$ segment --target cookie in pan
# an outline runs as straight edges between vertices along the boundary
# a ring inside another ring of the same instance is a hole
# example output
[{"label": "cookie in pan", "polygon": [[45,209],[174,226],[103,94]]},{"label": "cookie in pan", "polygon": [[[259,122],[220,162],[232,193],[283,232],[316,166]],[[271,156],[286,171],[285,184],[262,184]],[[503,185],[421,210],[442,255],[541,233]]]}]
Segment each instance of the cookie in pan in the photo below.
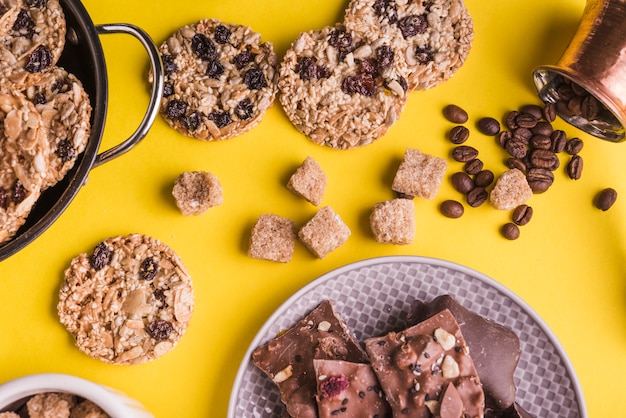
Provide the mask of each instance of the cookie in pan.
[{"label": "cookie in pan", "polygon": [[151,237],[139,234],[108,238],[96,246],[92,253],[83,253],[74,258],[64,274],[64,281],[59,291],[58,314],[61,322],[73,336],[79,349],[92,357],[108,363],[123,365],[139,364],[156,359],[173,349],[186,331],[193,312],[194,296],[191,278],[180,258],[169,246]]},{"label": "cookie in pan", "polygon": [[165,70],[164,96],[161,105],[161,113],[170,126],[187,136],[208,141],[231,138],[249,131],[261,121],[265,113],[273,104],[276,94],[275,84],[277,59],[271,43],[262,41],[261,36],[246,26],[222,22],[216,19],[204,19],[197,23],[180,28],[159,47]]},{"label": "cookie in pan", "polygon": [[48,167],[49,146],[47,134],[39,114],[32,103],[28,101],[24,95],[14,90],[3,82],[0,86],[0,243],[6,241],[12,237],[24,223],[27,217],[40,195]]},{"label": "cookie in pan", "polygon": [[337,149],[349,149],[369,144],[384,135],[399,117],[406,103],[405,62],[399,58],[390,39],[383,36],[372,42],[365,41],[359,34],[349,32],[341,24],[317,30],[301,33],[286,52],[279,69],[279,100],[290,121],[298,130],[315,143]]},{"label": "cookie in pan", "polygon": [[25,71],[31,73],[36,73],[44,71],[57,63],[63,51],[65,45],[66,25],[64,12],[58,0],[0,0],[0,74],[8,76],[15,72]]},{"label": "cookie in pan", "polygon": [[351,0],[346,10],[344,23],[348,30],[358,32],[371,39],[377,39],[382,36],[390,37],[402,52],[409,69],[407,80],[410,90],[421,90],[433,87],[454,75],[466,60],[471,48],[474,32],[471,15],[462,0]]}]

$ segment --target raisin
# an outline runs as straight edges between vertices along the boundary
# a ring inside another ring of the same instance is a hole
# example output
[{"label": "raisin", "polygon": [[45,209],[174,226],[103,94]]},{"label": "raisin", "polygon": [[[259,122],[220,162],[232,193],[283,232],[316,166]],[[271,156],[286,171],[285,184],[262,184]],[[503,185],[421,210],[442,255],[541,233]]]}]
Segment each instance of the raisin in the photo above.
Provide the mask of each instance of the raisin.
[{"label": "raisin", "polygon": [[347,377],[343,375],[334,375],[336,376],[331,376],[320,385],[320,391],[328,398],[332,398],[340,394],[349,387],[349,381]]},{"label": "raisin", "polygon": [[360,71],[364,73],[370,74],[374,76],[376,76],[379,74],[378,69],[378,62],[374,59],[365,59],[367,60],[362,60],[360,63]]},{"label": "raisin", "polygon": [[25,68],[28,72],[35,73],[43,72],[46,69],[51,66],[52,62],[52,54],[50,50],[46,46],[40,45],[31,53],[25,66]]},{"label": "raisin", "polygon": [[221,128],[226,126],[230,124],[232,121],[230,114],[227,112],[218,110],[214,110],[209,114],[208,118],[215,123],[218,128]]},{"label": "raisin", "polygon": [[233,58],[233,63],[238,70],[240,70],[244,68],[248,63],[253,62],[256,56],[257,55],[252,53],[248,50],[244,50],[238,54]]},{"label": "raisin", "polygon": [[343,29],[335,29],[329,34],[328,44],[338,49],[339,53],[339,61],[343,61],[343,60],[348,54],[354,50],[353,41],[352,35]]},{"label": "raisin", "polygon": [[220,44],[224,44],[228,43],[229,40],[231,35],[231,32],[226,26],[222,25],[218,25],[215,29],[214,37],[216,42]]},{"label": "raisin", "polygon": [[8,193],[4,188],[0,188],[0,209],[2,209],[6,210],[8,207]]},{"label": "raisin", "polygon": [[21,9],[18,13],[18,15],[13,25],[12,29],[17,32],[18,32],[20,36],[23,36],[29,39],[34,35],[34,30],[35,24],[27,10]]},{"label": "raisin", "polygon": [[394,51],[390,46],[384,45],[377,48],[375,52],[376,52],[376,56],[379,70],[384,70],[388,68],[393,64],[394,58]]},{"label": "raisin", "polygon": [[76,157],[76,151],[72,145],[72,143],[67,139],[62,139],[58,144],[55,152],[62,162],[66,163],[72,160]]},{"label": "raisin", "polygon": [[173,326],[170,322],[163,320],[155,320],[147,324],[147,330],[150,336],[154,339],[158,341],[162,341],[167,340],[169,336],[173,330]]},{"label": "raisin", "polygon": [[14,183],[12,193],[12,200],[15,205],[16,203],[16,205],[20,203],[26,198],[27,192],[25,188],[19,180],[18,180]]},{"label": "raisin", "polygon": [[30,8],[41,8],[45,6],[47,2],[47,0],[27,0],[26,3]]},{"label": "raisin", "polygon": [[141,279],[146,280],[152,280],[157,274],[159,270],[159,266],[157,261],[152,257],[146,257],[141,264],[139,270],[139,275]]},{"label": "raisin", "polygon": [[217,57],[217,50],[213,42],[209,38],[202,34],[195,34],[192,39],[192,49],[199,58],[203,60],[215,60]]},{"label": "raisin", "polygon": [[247,87],[251,90],[258,90],[267,87],[267,82],[263,73],[260,69],[254,67],[247,71],[244,75],[243,80]]},{"label": "raisin", "polygon": [[0,3],[0,15],[5,15],[8,10],[7,6],[3,5],[5,4]]},{"label": "raisin", "polygon": [[394,24],[398,21],[398,17],[397,6],[393,0],[376,0],[372,7],[375,11],[376,15],[387,19],[390,24]]},{"label": "raisin", "polygon": [[96,271],[100,270],[110,263],[112,258],[113,253],[107,246],[104,241],[96,246],[89,260],[91,265]]},{"label": "raisin", "polygon": [[166,112],[167,116],[171,119],[179,119],[185,116],[187,109],[188,105],[185,101],[174,99],[167,103]]},{"label": "raisin", "polygon": [[199,112],[193,112],[181,119],[181,121],[187,130],[192,131],[193,131],[197,130],[200,125],[202,121],[202,114]]},{"label": "raisin", "polygon": [[165,83],[164,84],[163,93],[164,97],[168,97],[174,94],[174,86],[172,83],[168,82],[167,82]]},{"label": "raisin", "polygon": [[52,89],[58,91],[58,93],[64,93],[68,92],[73,89],[72,88],[73,84],[69,77],[65,77],[63,78],[58,80],[53,84]]},{"label": "raisin", "polygon": [[373,96],[376,91],[376,84],[374,78],[371,74],[361,73],[354,76],[349,76],[345,77],[342,83],[341,87],[343,92],[350,95],[359,94],[366,96]]},{"label": "raisin", "polygon": [[416,35],[425,33],[428,27],[428,23],[426,17],[423,15],[410,15],[405,17],[404,17],[397,22],[397,25],[405,39]]},{"label": "raisin", "polygon": [[39,105],[47,103],[47,99],[44,93],[42,92],[38,92],[33,96],[32,101],[32,103],[36,105]]},{"label": "raisin", "polygon": [[302,80],[322,79],[330,77],[330,71],[323,66],[317,64],[317,59],[314,57],[301,57],[298,61],[295,70],[299,75]]},{"label": "raisin", "polygon": [[224,72],[224,68],[222,64],[217,60],[211,60],[207,62],[207,69],[206,74],[209,78],[218,79]]},{"label": "raisin", "polygon": [[153,293],[154,297],[157,301],[161,303],[161,308],[163,309],[168,307],[169,306],[166,301],[166,297],[164,291],[161,289],[156,289]]},{"label": "raisin", "polygon": [[425,64],[434,60],[434,52],[431,47],[428,45],[427,46],[422,48],[418,47],[416,48],[415,53],[415,57],[420,64]]},{"label": "raisin", "polygon": [[250,98],[245,98],[237,104],[234,110],[234,113],[237,118],[241,120],[245,120],[249,119],[252,115],[254,110],[252,102]]},{"label": "raisin", "polygon": [[172,55],[167,54],[169,55],[163,55],[162,57],[162,61],[165,75],[169,75],[177,71],[178,69],[177,65],[175,62],[175,57]]}]

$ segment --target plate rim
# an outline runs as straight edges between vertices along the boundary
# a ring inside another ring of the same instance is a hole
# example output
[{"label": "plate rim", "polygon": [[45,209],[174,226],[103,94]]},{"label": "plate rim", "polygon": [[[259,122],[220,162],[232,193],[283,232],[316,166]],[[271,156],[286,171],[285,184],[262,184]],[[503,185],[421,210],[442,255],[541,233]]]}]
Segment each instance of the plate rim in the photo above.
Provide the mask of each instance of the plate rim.
[{"label": "plate rim", "polygon": [[408,255],[395,255],[389,256],[372,257],[349,263],[331,270],[313,279],[283,301],[261,326],[250,343],[241,361],[230,392],[227,414],[227,418],[234,418],[234,411],[236,404],[237,394],[253,351],[257,348],[263,335],[286,310],[300,297],[316,287],[332,278],[354,270],[381,264],[403,263],[426,264],[455,270],[478,279],[499,291],[519,305],[533,320],[545,334],[556,350],[571,378],[575,395],[578,402],[581,418],[588,418],[588,412],[581,384],[572,362],[562,344],[542,317],[526,302],[519,296],[507,287],[491,277],[472,268],[447,260],[435,257]]}]

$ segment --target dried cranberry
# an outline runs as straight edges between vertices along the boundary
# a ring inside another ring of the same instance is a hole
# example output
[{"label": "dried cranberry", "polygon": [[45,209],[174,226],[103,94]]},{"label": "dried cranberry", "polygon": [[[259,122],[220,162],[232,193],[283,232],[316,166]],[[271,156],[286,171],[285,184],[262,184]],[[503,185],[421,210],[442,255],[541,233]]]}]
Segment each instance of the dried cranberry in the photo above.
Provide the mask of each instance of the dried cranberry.
[{"label": "dried cranberry", "polygon": [[217,60],[211,60],[207,62],[207,69],[206,74],[209,78],[218,79],[224,72],[224,68],[222,64]]},{"label": "dried cranberry", "polygon": [[62,139],[58,144],[55,152],[62,162],[66,163],[72,160],[76,157],[76,151],[71,142],[67,139]]},{"label": "dried cranberry", "polygon": [[393,50],[390,46],[384,45],[377,48],[375,52],[376,52],[376,56],[379,70],[384,70],[392,66],[394,59],[395,54]]},{"label": "dried cranberry", "polygon": [[193,112],[181,119],[181,121],[187,130],[192,131],[196,131],[202,122],[202,114],[199,112]]},{"label": "dried cranberry", "polygon": [[169,336],[173,330],[173,326],[170,322],[163,320],[155,320],[147,324],[147,330],[150,336],[154,339],[158,341],[162,341],[167,340]]},{"label": "dried cranberry", "polygon": [[63,78],[58,80],[53,84],[52,89],[55,90],[59,93],[64,93],[68,92],[73,89],[72,88],[73,84],[69,77],[65,77]]},{"label": "dried cranberry", "polygon": [[364,96],[373,96],[376,91],[376,84],[374,78],[371,74],[363,73],[353,76],[349,76],[345,77],[342,83],[341,87],[343,92],[350,95],[356,94],[360,94]]},{"label": "dried cranberry", "polygon": [[217,57],[217,50],[213,42],[209,38],[202,34],[195,34],[192,39],[192,49],[199,58],[203,60],[215,60]]},{"label": "dried cranberry", "polygon": [[167,54],[169,55],[163,55],[162,57],[162,61],[164,69],[164,73],[165,75],[169,75],[177,71],[178,69],[177,65],[175,62],[175,57],[172,55]]},{"label": "dried cranberry", "polygon": [[397,25],[405,39],[416,35],[425,33],[428,27],[428,23],[426,17],[423,15],[410,15],[405,17],[404,17],[398,21]]},{"label": "dried cranberry", "polygon": [[434,52],[431,47],[428,45],[422,48],[418,47],[417,47],[415,51],[415,57],[420,64],[425,64],[434,60]]},{"label": "dried cranberry", "polygon": [[167,103],[166,112],[167,116],[171,119],[179,119],[185,116],[187,109],[188,105],[185,101],[174,99]]},{"label": "dried cranberry", "polygon": [[233,63],[238,70],[240,70],[244,68],[249,63],[254,61],[256,54],[254,54],[248,50],[244,50],[238,54],[233,58]]},{"label": "dried cranberry", "polygon": [[156,289],[153,293],[154,297],[157,301],[161,303],[160,309],[161,308],[163,309],[169,306],[166,301],[166,297],[164,291],[161,289]]},{"label": "dried cranberry", "polygon": [[250,98],[245,98],[237,104],[234,110],[234,113],[237,118],[241,120],[245,120],[249,119],[252,115],[254,110],[252,102]]},{"label": "dried cranberry", "polygon": [[47,0],[27,0],[26,3],[30,8],[41,8],[45,6],[47,2]]},{"label": "dried cranberry", "polygon": [[141,264],[139,270],[139,275],[141,279],[146,280],[152,280],[157,274],[159,270],[159,266],[157,261],[152,257],[146,257]]},{"label": "dried cranberry", "polygon": [[251,90],[258,90],[267,87],[267,82],[263,73],[260,69],[254,67],[247,71],[244,75],[243,80],[247,87]]},{"label": "dried cranberry", "polygon": [[214,110],[209,114],[208,119],[214,122],[217,127],[220,128],[224,127],[232,123],[231,115],[227,112],[218,110]]},{"label": "dried cranberry", "polygon": [[8,193],[4,188],[0,188],[0,209],[2,209],[6,210],[8,207]]},{"label": "dried cranberry", "polygon": [[110,248],[103,242],[96,246],[89,260],[92,267],[97,271],[101,270],[103,268],[111,262],[112,256],[113,254]]},{"label": "dried cranberry", "polygon": [[172,83],[168,82],[164,83],[163,93],[164,97],[168,97],[172,95],[174,92],[174,86]]},{"label": "dried cranberry", "polygon": [[18,180],[14,183],[12,193],[12,200],[15,205],[16,203],[16,205],[20,203],[26,198],[27,192],[25,188],[19,180]]},{"label": "dried cranberry", "polygon": [[326,380],[320,384],[320,391],[328,398],[332,398],[339,395],[346,389],[349,387],[349,381],[347,377],[343,375],[337,375],[335,376],[331,376]]},{"label": "dried cranberry", "polygon": [[228,43],[229,40],[231,35],[231,31],[225,26],[223,25],[219,25],[215,28],[214,37],[216,42],[220,44],[224,44]]},{"label": "dried cranberry", "polygon": [[19,35],[30,39],[34,34],[34,30],[35,24],[27,10],[21,9],[18,13],[18,15],[13,25],[12,29],[20,34]]},{"label": "dried cranberry", "polygon": [[36,105],[39,105],[47,103],[47,99],[44,93],[42,92],[38,92],[33,96],[32,101],[32,103]]},{"label": "dried cranberry", "polygon": [[393,0],[376,0],[372,7],[375,11],[376,15],[387,19],[390,24],[394,24],[397,22],[398,18],[397,6]]},{"label": "dried cranberry", "polygon": [[51,66],[52,62],[52,54],[50,50],[46,46],[40,45],[31,53],[25,66],[25,69],[30,72],[33,73],[43,72],[47,68]]}]

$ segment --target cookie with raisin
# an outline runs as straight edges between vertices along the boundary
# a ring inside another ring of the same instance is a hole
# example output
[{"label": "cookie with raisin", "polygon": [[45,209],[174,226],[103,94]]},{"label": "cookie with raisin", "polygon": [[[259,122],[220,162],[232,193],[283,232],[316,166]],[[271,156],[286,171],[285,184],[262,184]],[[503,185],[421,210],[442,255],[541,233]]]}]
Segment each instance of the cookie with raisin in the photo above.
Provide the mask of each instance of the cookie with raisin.
[{"label": "cookie with raisin", "polygon": [[57,308],[60,321],[72,335],[79,349],[93,358],[112,364],[127,365],[138,364],[157,359],[174,348],[186,331],[193,312],[194,296],[191,278],[179,256],[169,246],[154,238],[139,233],[105,239],[90,253],[83,253],[73,259],[64,274],[64,281],[60,288]]},{"label": "cookie with raisin", "polygon": [[57,63],[65,47],[66,24],[64,12],[58,0],[0,0],[0,74],[7,76],[17,71],[25,71],[31,73],[36,73],[44,71]]},{"label": "cookie with raisin", "polygon": [[433,87],[453,76],[464,63],[470,51],[474,33],[472,17],[462,0],[409,0],[405,1],[387,0],[351,0],[345,12],[344,24],[349,30],[358,32],[371,39],[377,39],[382,36],[390,37],[402,52],[409,68],[408,85],[410,90],[421,90]]},{"label": "cookie with raisin", "polygon": [[208,141],[228,139],[245,133],[260,123],[265,113],[273,104],[276,94],[276,69],[277,61],[272,42],[263,42],[260,35],[247,26],[223,22],[217,19],[204,19],[197,23],[180,28],[159,47],[165,70],[164,93],[160,111],[169,125],[186,136]]},{"label": "cookie with raisin", "polygon": [[338,24],[318,30],[301,33],[286,52],[279,69],[279,100],[290,121],[298,130],[315,143],[337,149],[348,149],[369,144],[384,135],[397,120],[405,106],[407,98],[406,89],[405,66],[388,38],[382,37],[370,43],[358,34],[347,31],[344,26]]},{"label": "cookie with raisin", "polygon": [[45,127],[49,133],[49,151],[48,172],[42,188],[46,189],[60,181],[74,165],[79,155],[84,151],[91,132],[91,117],[92,109],[89,97],[80,81],[72,74],[60,67],[56,66],[42,73],[26,74],[16,85],[35,106],[42,118]]},{"label": "cookie with raisin", "polygon": [[25,96],[2,82],[0,86],[0,243],[7,241],[14,236],[23,224],[40,195],[48,167],[49,146],[47,134],[39,114],[32,103],[27,100]]}]

